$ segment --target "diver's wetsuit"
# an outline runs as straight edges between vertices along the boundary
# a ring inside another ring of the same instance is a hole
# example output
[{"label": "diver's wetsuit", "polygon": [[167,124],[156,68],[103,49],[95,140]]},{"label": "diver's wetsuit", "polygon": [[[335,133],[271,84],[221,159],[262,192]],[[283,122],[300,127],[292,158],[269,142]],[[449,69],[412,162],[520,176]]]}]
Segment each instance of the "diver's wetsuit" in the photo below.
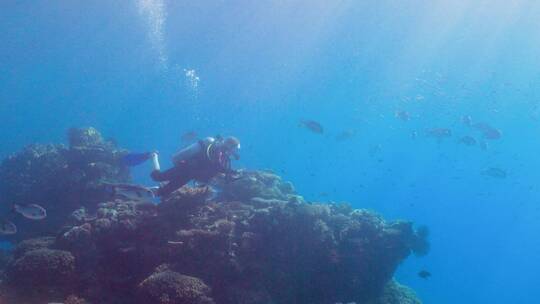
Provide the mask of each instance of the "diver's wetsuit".
[{"label": "diver's wetsuit", "polygon": [[157,190],[157,196],[166,196],[187,183],[192,180],[203,182],[207,182],[214,177],[221,173],[228,174],[235,172],[231,168],[229,156],[218,146],[213,138],[207,138],[179,152],[180,155],[184,151],[190,153],[189,148],[195,152],[184,159],[173,159],[175,166],[163,172],[156,170],[152,172],[151,176],[154,181],[162,182],[167,181],[168,183]]}]

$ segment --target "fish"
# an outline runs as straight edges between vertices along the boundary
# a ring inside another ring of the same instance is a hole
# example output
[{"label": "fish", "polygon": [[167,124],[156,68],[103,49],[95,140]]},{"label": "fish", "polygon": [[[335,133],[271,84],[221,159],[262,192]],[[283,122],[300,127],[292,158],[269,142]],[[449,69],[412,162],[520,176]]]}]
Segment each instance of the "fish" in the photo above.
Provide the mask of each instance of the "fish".
[{"label": "fish", "polygon": [[483,131],[488,130],[493,128],[488,124],[484,122],[479,122],[474,124],[473,123],[472,127],[478,130]]},{"label": "fish", "polygon": [[467,126],[472,126],[472,119],[470,115],[465,115],[461,117],[461,121]]},{"label": "fish", "polygon": [[150,188],[145,187],[140,185],[129,184],[115,183],[110,183],[104,182],[102,183],[105,187],[105,190],[109,193],[114,197],[120,197],[131,200],[136,201],[152,201],[155,197],[154,191]]},{"label": "fish", "polygon": [[335,138],[336,140],[341,142],[342,141],[348,140],[352,138],[356,135],[356,131],[352,130],[346,130],[344,131],[343,131],[337,135],[336,136]]},{"label": "fish", "polygon": [[452,133],[450,129],[446,128],[431,128],[426,131],[427,136],[432,137],[439,139],[450,137],[452,136]]},{"label": "fish", "polygon": [[322,134],[324,133],[324,129],[322,125],[318,122],[313,120],[303,120],[301,121],[300,122],[300,126],[307,128],[309,130],[314,133],[318,134]]},{"label": "fish", "polygon": [[370,147],[368,151],[370,157],[374,157],[381,153],[382,149],[382,146],[379,144],[378,144]]},{"label": "fish", "polygon": [[489,146],[487,142],[485,141],[481,141],[480,143],[480,147],[483,151],[487,151],[489,148]]},{"label": "fish", "polygon": [[422,270],[418,272],[418,276],[423,279],[429,279],[427,278],[431,277],[431,273],[428,271],[426,270]]},{"label": "fish", "polygon": [[409,121],[411,117],[408,111],[399,110],[395,112],[395,117],[402,120],[403,121]]},{"label": "fish", "polygon": [[477,143],[476,139],[470,136],[464,136],[458,141],[461,143],[467,146],[473,146],[477,144]]},{"label": "fish", "polygon": [[0,235],[12,235],[16,233],[17,233],[17,227],[11,222],[7,220],[3,219],[1,220],[0,221]]},{"label": "fish", "polygon": [[501,138],[502,137],[502,133],[500,130],[496,129],[490,129],[483,132],[483,136],[485,139],[496,140]]},{"label": "fish", "polygon": [[168,241],[167,243],[170,245],[182,245],[185,243],[182,241]]},{"label": "fish", "polygon": [[485,176],[489,176],[494,178],[503,179],[507,177],[507,172],[500,168],[492,167],[482,171],[481,174]]},{"label": "fish", "polygon": [[32,204],[24,205],[14,204],[13,207],[13,211],[18,213],[22,215],[24,217],[28,219],[35,220],[41,220],[47,217],[46,211],[44,208],[36,204]]},{"label": "fish", "polygon": [[194,131],[190,131],[183,133],[181,136],[181,141],[186,143],[188,142],[192,142],[196,140],[198,136],[198,134]]},{"label": "fish", "polygon": [[482,132],[484,138],[487,139],[493,140],[500,139],[502,136],[502,132],[488,124],[483,122],[480,122],[473,125],[474,128]]},{"label": "fish", "polygon": [[412,139],[416,139],[418,136],[418,132],[416,131],[412,131],[410,135]]}]

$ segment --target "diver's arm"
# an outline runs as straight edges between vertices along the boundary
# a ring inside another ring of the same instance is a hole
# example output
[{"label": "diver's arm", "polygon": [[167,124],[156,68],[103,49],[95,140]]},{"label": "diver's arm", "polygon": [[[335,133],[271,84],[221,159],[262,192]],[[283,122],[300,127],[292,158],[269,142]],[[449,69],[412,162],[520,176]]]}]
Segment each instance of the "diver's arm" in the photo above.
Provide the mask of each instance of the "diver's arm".
[{"label": "diver's arm", "polygon": [[237,170],[231,168],[231,167],[227,167],[222,173],[225,180],[228,183],[235,181],[241,178],[241,176],[242,170]]}]

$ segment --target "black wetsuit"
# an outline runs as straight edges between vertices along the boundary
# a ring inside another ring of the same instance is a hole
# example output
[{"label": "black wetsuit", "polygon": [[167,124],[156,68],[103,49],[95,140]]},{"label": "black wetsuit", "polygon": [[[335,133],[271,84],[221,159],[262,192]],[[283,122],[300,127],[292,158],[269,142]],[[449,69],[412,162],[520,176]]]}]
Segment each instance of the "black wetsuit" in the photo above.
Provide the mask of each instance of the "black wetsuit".
[{"label": "black wetsuit", "polygon": [[173,167],[163,172],[156,170],[152,172],[151,176],[154,181],[163,182],[169,182],[157,191],[157,196],[166,196],[193,180],[201,182],[207,182],[219,174],[222,173],[226,175],[235,172],[231,168],[229,156],[217,144],[213,143],[208,144],[200,141],[201,148],[199,152],[191,157],[178,163]]}]

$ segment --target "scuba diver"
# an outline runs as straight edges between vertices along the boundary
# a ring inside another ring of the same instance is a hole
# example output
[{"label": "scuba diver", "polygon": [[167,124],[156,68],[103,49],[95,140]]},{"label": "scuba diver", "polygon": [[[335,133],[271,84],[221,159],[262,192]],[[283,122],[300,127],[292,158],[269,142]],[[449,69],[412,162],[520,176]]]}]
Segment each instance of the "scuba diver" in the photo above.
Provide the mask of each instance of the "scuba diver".
[{"label": "scuba diver", "polygon": [[153,165],[153,170],[150,175],[153,180],[159,182],[166,182],[156,191],[156,195],[161,197],[166,196],[193,180],[206,183],[211,179],[221,174],[228,178],[232,177],[237,172],[231,168],[231,157],[238,161],[239,157],[240,142],[236,137],[230,136],[225,138],[217,137],[208,137],[198,141],[183,149],[173,155],[172,159],[174,166],[166,171],[161,171],[157,152],[150,152],[139,154],[128,154],[123,159],[125,164],[130,165],[137,165],[151,158]]}]

